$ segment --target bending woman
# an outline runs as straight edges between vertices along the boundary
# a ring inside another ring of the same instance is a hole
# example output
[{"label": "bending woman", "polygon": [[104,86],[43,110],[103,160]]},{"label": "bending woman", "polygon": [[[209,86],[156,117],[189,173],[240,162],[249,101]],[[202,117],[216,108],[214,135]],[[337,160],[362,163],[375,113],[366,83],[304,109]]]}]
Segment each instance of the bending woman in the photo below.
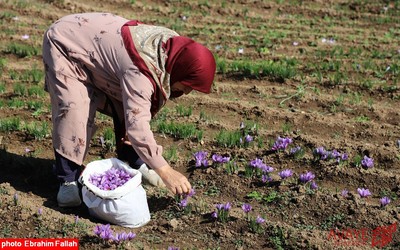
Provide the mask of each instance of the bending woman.
[{"label": "bending woman", "polygon": [[192,186],[185,176],[171,167],[162,156],[162,147],[156,143],[149,123],[151,119],[165,104],[169,98],[175,98],[194,90],[209,94],[214,77],[216,67],[213,55],[206,47],[169,29],[126,19],[109,13],[84,13],[65,16],[51,25],[44,35],[43,48],[43,60],[45,67],[45,89],[50,93],[52,108],[52,139],[55,155],[55,170],[60,183],[57,200],[60,207],[73,207],[81,204],[77,180],[81,172],[81,167],[88,150],[89,143],[95,131],[95,117],[96,111],[113,116],[117,157],[142,172],[144,179],[155,185],[164,185],[175,194],[188,193]]}]

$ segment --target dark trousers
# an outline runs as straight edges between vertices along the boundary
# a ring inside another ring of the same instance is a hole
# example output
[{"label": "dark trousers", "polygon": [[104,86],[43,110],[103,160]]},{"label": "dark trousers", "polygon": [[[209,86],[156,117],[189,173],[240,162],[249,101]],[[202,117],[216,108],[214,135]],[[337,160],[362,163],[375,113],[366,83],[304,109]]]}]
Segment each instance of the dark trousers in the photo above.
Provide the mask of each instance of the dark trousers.
[{"label": "dark trousers", "polygon": [[[79,165],[74,162],[69,160],[58,153],[54,149],[55,157],[55,162],[54,169],[58,179],[60,183],[76,181],[79,177],[84,168],[80,165]],[[139,157],[131,145],[123,145],[117,152],[117,158],[123,161],[128,163],[131,168],[137,169],[144,163]]]}]

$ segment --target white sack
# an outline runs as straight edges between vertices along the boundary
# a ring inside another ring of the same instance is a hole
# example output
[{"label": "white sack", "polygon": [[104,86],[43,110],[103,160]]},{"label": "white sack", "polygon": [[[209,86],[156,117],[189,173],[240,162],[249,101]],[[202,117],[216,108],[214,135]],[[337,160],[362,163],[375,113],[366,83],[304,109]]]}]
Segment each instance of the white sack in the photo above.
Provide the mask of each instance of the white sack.
[{"label": "white sack", "polygon": [[[88,164],[84,170],[79,180],[82,185],[82,194],[83,200],[88,208],[91,215],[99,219],[101,219],[110,223],[126,227],[133,228],[139,227],[144,225],[150,221],[150,214],[148,206],[146,193],[141,184],[142,174],[137,170],[133,169],[123,162],[115,158],[95,161]],[[94,174],[101,174],[113,167],[119,169],[123,169],[131,174],[132,178],[123,185],[113,190],[102,190],[89,181],[90,176]]]}]

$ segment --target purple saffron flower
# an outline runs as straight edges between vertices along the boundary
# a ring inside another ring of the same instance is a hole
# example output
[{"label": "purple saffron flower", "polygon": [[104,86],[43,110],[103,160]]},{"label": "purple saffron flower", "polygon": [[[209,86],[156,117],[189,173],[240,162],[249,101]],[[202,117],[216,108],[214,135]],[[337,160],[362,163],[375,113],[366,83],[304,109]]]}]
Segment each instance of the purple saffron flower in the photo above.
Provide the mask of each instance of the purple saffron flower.
[{"label": "purple saffron flower", "polygon": [[258,215],[256,219],[256,223],[259,224],[261,224],[265,222],[266,220]]},{"label": "purple saffron flower", "polygon": [[318,157],[320,158],[318,159],[325,160],[327,159],[329,155],[329,151],[325,150],[325,148],[323,147],[319,147],[314,150],[314,155]]},{"label": "purple saffron flower", "polygon": [[214,211],[213,213],[212,211],[211,217],[217,219],[218,217],[218,215],[216,211]]},{"label": "purple saffron flower", "polygon": [[78,224],[79,220],[79,216],[77,214],[75,217],[75,222],[74,220],[75,224]]},{"label": "purple saffron flower", "polygon": [[290,154],[294,155],[292,154],[295,154],[301,150],[301,147],[299,146],[295,146],[297,147],[291,148],[290,153]]},{"label": "purple saffron flower", "polygon": [[95,227],[94,232],[97,235],[101,238],[105,240],[110,240],[114,239],[113,235],[112,235],[113,233],[111,229],[109,224],[105,225],[99,225]]},{"label": "purple saffron flower", "polygon": [[183,199],[179,202],[179,206],[183,208],[187,206],[188,202],[187,198],[184,199]]},{"label": "purple saffron flower", "polygon": [[259,166],[259,170],[260,168],[262,172],[265,173],[269,173],[275,171],[273,170],[275,169],[270,166],[263,164]]},{"label": "purple saffron flower", "polygon": [[261,181],[264,183],[272,181],[272,177],[271,177],[267,175],[262,175],[261,177]]},{"label": "purple saffron flower", "polygon": [[92,174],[89,178],[89,180],[92,184],[96,186],[102,190],[113,190],[123,185],[133,177],[126,171],[127,170],[121,169],[111,168],[109,169],[103,173],[96,173]]},{"label": "purple saffron flower", "polygon": [[255,168],[261,168],[259,167],[264,165],[264,164],[262,160],[258,158],[257,158],[253,160],[251,160],[249,165]]},{"label": "purple saffron flower", "polygon": [[348,193],[349,191],[345,189],[344,190],[343,189],[341,193],[342,197],[347,197],[348,195]]},{"label": "purple saffron flower", "polygon": [[374,165],[374,161],[373,159],[368,157],[369,156],[364,156],[363,160],[361,161],[361,165],[366,168],[372,168]]},{"label": "purple saffron flower", "polygon": [[361,198],[365,198],[372,195],[372,193],[368,190],[370,189],[358,188],[357,191]]},{"label": "purple saffron flower", "polygon": [[252,209],[252,206],[249,204],[246,203],[242,205],[242,209],[245,213],[249,213]]},{"label": "purple saffron flower", "polygon": [[250,135],[246,135],[245,138],[245,142],[248,143],[252,142],[253,141],[253,137]]},{"label": "purple saffron flower", "polygon": [[283,171],[279,172],[279,177],[280,175],[281,179],[286,179],[292,176],[293,175],[293,171],[289,169],[284,169],[286,170],[281,170]]},{"label": "purple saffron flower", "polygon": [[301,174],[299,180],[301,181],[299,182],[306,183],[314,179],[315,177],[315,175],[311,172],[309,171],[304,174]]},{"label": "purple saffron flower", "polygon": [[196,165],[194,166],[199,167],[203,166],[206,167],[208,166],[208,159],[207,161],[208,152],[204,151],[199,151],[195,153],[194,152],[194,156],[196,160]]},{"label": "purple saffron flower", "polygon": [[129,232],[127,235],[127,239],[130,240],[134,239],[136,236],[136,234],[132,232]]},{"label": "purple saffron flower", "polygon": [[341,156],[341,160],[344,161],[348,160],[348,154],[347,153],[343,153]]},{"label": "purple saffron flower", "polygon": [[272,150],[275,151],[281,150],[285,150],[290,143],[292,143],[292,139],[288,137],[284,138],[281,138],[279,135],[277,139],[274,143],[272,147]]},{"label": "purple saffron flower", "polygon": [[196,193],[194,189],[195,188],[192,188],[187,195],[187,197],[193,197]]},{"label": "purple saffron flower", "polygon": [[224,204],[217,204],[214,206],[218,209],[216,210],[222,210],[224,208]]},{"label": "purple saffron flower", "polygon": [[380,201],[381,206],[384,207],[390,203],[391,202],[390,198],[385,196],[386,197],[381,198]]},{"label": "purple saffron flower", "polygon": [[42,215],[43,211],[42,208],[39,208],[38,211],[38,215]]},{"label": "purple saffron flower", "polygon": [[228,202],[224,205],[224,210],[227,211],[229,211],[231,208],[231,204],[232,203]]},{"label": "purple saffron flower", "polygon": [[212,157],[213,162],[216,163],[225,163],[229,161],[230,159],[230,157],[225,157],[217,154],[213,154]]},{"label": "purple saffron flower", "polygon": [[126,232],[120,232],[122,233],[118,233],[114,236],[114,240],[118,242],[120,242],[128,240],[128,237]]},{"label": "purple saffron flower", "polygon": [[313,190],[317,190],[318,188],[318,184],[317,186],[316,182],[313,181],[310,186],[311,189]]},{"label": "purple saffron flower", "polygon": [[179,248],[178,247],[170,246],[169,245],[168,250],[179,250]]},{"label": "purple saffron flower", "polygon": [[335,159],[340,158],[341,154],[340,156],[340,153],[335,149],[330,152],[331,156],[331,157]]}]

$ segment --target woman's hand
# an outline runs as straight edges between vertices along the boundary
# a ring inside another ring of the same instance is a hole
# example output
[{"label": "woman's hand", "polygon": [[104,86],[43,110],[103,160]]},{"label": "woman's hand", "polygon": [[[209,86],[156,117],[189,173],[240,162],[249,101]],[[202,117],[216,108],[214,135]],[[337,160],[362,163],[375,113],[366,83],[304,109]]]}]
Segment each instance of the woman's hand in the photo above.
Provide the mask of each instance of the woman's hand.
[{"label": "woman's hand", "polygon": [[168,165],[167,165],[160,168],[154,169],[159,176],[160,176],[167,188],[173,192],[173,194],[178,194],[189,193],[191,189],[191,185],[188,180],[185,176]]}]

